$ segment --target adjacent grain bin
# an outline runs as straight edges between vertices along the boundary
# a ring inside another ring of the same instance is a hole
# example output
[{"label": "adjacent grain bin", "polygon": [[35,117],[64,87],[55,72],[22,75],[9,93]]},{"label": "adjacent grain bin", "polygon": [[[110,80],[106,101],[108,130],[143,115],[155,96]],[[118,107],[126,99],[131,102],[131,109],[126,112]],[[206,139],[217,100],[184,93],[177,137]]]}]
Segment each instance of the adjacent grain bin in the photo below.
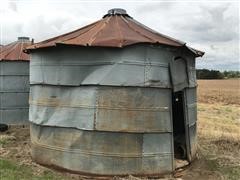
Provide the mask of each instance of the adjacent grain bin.
[{"label": "adjacent grain bin", "polygon": [[175,168],[175,158],[180,158],[192,161],[196,152],[196,81],[195,58],[203,55],[203,52],[190,48],[184,43],[156,32],[141,24],[128,15],[124,9],[112,9],[100,20],[75,31],[32,45],[27,51],[31,53],[30,74],[30,109],[32,156],[35,161],[47,166],[60,168],[78,173],[84,173],[92,175],[124,175],[128,174],[143,175],[154,175],[172,172]]},{"label": "adjacent grain bin", "polygon": [[28,111],[29,107],[28,103],[29,93],[29,62],[30,56],[22,51],[23,49],[32,44],[28,37],[19,37],[17,41],[4,46],[0,46],[0,113],[0,124],[5,124],[9,125],[14,124],[14,125],[19,124],[24,124],[28,123]]}]

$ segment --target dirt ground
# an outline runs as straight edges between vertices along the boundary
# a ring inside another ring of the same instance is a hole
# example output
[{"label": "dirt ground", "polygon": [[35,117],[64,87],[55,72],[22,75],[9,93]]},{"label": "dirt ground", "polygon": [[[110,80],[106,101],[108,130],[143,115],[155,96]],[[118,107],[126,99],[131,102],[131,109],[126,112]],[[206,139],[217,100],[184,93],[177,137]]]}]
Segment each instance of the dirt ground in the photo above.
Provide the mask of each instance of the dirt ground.
[{"label": "dirt ground", "polygon": [[[153,178],[156,179],[202,180],[240,179],[240,116],[240,108],[238,100],[240,96],[239,93],[239,80],[223,80],[219,81],[199,81],[198,98],[200,102],[198,105],[198,149],[197,158],[193,163],[186,167],[175,172],[174,174],[159,178]],[[0,133],[0,158],[13,162],[23,167],[30,168],[34,176],[37,177],[47,173],[52,173],[54,178],[49,179],[94,179],[91,177],[81,176],[53,170],[46,168],[35,163],[31,159],[30,144],[29,127],[20,127],[12,126],[9,130],[3,133]],[[117,180],[122,180],[126,179],[131,180],[148,179],[130,176],[128,177],[117,177],[111,178]],[[216,95],[215,91],[219,91],[219,94]]]}]

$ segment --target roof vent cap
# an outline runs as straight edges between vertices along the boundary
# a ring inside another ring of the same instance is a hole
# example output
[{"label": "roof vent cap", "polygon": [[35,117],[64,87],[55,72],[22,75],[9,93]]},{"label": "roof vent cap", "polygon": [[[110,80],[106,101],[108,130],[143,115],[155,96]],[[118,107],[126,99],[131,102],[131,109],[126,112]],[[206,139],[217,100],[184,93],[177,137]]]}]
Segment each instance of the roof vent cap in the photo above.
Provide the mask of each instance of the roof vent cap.
[{"label": "roof vent cap", "polygon": [[103,16],[103,18],[116,15],[121,15],[122,16],[132,18],[126,13],[128,12],[124,9],[120,8],[115,8],[108,10],[108,13],[107,14]]},{"label": "roof vent cap", "polygon": [[108,14],[111,15],[127,15],[127,13],[125,9],[118,8],[115,8],[108,10]]},{"label": "roof vent cap", "polygon": [[18,41],[30,41],[30,38],[28,37],[18,37]]}]

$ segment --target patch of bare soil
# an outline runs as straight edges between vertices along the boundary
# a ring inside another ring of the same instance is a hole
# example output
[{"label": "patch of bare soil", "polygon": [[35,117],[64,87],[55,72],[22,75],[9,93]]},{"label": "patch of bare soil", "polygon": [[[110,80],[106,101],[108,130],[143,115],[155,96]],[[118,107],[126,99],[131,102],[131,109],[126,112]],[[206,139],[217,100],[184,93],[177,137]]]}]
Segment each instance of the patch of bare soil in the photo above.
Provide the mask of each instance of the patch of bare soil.
[{"label": "patch of bare soil", "polygon": [[224,177],[217,171],[213,171],[209,170],[209,168],[208,164],[204,158],[203,157],[199,157],[193,161],[190,165],[183,170],[181,172],[181,169],[177,171],[176,170],[175,177],[180,177],[181,179],[188,180],[224,180]]},{"label": "patch of bare soil", "polygon": [[[33,173],[37,176],[50,171],[54,173],[59,176],[61,176],[65,179],[93,179],[95,178],[61,172],[49,169],[40,165],[39,165],[32,161],[31,156],[30,139],[29,126],[21,127],[17,126],[13,127],[10,127],[8,131],[0,133],[1,144],[0,145],[0,157],[9,160],[16,162],[21,165],[27,166],[27,167],[31,168]],[[192,179],[197,180],[207,180],[205,179],[218,180],[223,178],[218,172],[209,171],[207,166],[204,160],[201,157],[196,159],[193,163],[186,167],[178,169],[173,175],[169,175],[162,178],[153,178],[156,179],[163,179],[168,180],[175,179],[182,180],[180,179],[188,180]],[[149,179],[145,177],[146,178],[135,177],[131,175],[127,177],[114,177],[109,179],[120,180],[136,180]]]},{"label": "patch of bare soil", "polygon": [[38,175],[44,173],[45,169],[46,168],[40,166],[32,161],[30,151],[30,140],[29,127],[27,126],[11,126],[8,131],[0,133],[1,144],[0,147],[0,157],[2,157],[5,159],[13,161],[18,162],[18,164],[28,166],[32,168],[33,170],[34,175]]}]

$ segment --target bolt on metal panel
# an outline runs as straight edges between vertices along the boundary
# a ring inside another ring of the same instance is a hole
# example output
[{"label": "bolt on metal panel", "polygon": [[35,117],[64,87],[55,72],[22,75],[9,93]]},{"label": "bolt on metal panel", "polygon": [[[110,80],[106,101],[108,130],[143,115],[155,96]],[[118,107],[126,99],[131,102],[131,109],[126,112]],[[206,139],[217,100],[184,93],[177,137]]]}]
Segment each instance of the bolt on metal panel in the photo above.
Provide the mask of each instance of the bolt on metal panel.
[{"label": "bolt on metal panel", "polygon": [[189,125],[190,126],[195,124],[197,120],[197,101],[196,88],[187,88],[185,89],[186,93],[186,97],[187,109],[187,122]]},{"label": "bolt on metal panel", "polygon": [[129,87],[125,88],[121,87],[105,87],[103,88],[99,88],[97,101],[96,124],[96,129],[104,131],[115,131],[138,132],[172,132],[172,128],[170,123],[171,119],[171,91],[168,89],[144,88],[137,88]]},{"label": "bolt on metal panel", "polygon": [[0,109],[1,113],[0,118],[0,123],[5,124],[27,124],[28,122],[28,110],[29,106],[28,102],[29,94],[29,62],[27,61],[0,61]]},{"label": "bolt on metal panel", "polygon": [[194,159],[196,155],[197,149],[197,125],[196,123],[194,124],[193,125],[189,127],[190,143],[191,153],[192,159]]},{"label": "bolt on metal panel", "polygon": [[[101,175],[113,175],[142,174],[142,175],[155,173],[156,174],[170,172],[174,169],[171,165],[172,158],[171,139],[171,134],[166,133],[160,134],[145,134],[145,135],[137,133],[116,133],[96,131],[84,131],[76,129],[41,126],[35,124],[31,124],[31,129],[32,153],[34,159],[43,164],[51,166],[52,165],[78,172],[84,172]],[[157,144],[155,143],[159,140],[164,140]],[[155,145],[150,147],[149,145]]]},{"label": "bolt on metal panel", "polygon": [[24,107],[26,108],[22,108],[6,109],[0,109],[0,122],[1,124],[18,125],[28,124],[28,117],[29,111],[28,107]]},{"label": "bolt on metal panel", "polygon": [[[36,55],[33,54],[30,66],[30,80],[31,84],[38,84],[61,85],[71,86],[86,85],[96,85],[129,86],[156,87],[170,88],[171,84],[168,69],[168,64],[165,59],[157,59],[154,55],[154,51],[157,55],[161,51],[164,55],[164,51],[160,49],[151,50],[151,47],[147,47],[152,54],[151,55],[145,50],[141,52],[143,46],[131,47],[132,52],[127,49],[120,49],[116,51],[102,50],[106,52],[99,56],[102,49],[98,48],[97,49],[93,48],[93,53],[91,48],[78,48],[82,51],[75,51],[67,49],[56,51],[51,50],[48,55],[47,51],[37,53]],[[144,54],[145,59],[142,57],[137,60],[133,58],[134,54]],[[80,53],[84,50],[88,52],[88,56],[84,56]],[[170,52],[165,52],[167,58],[168,56],[168,61],[171,59]],[[106,53],[112,54],[115,59],[109,57]],[[61,53],[69,54],[69,56],[61,56]],[[149,58],[145,57],[149,54]],[[119,56],[116,56],[117,51]]]},{"label": "bolt on metal panel", "polygon": [[28,99],[29,95],[28,92],[1,92],[0,95],[0,101],[1,107],[0,109],[9,109],[7,108],[11,109],[16,108],[28,107]]},{"label": "bolt on metal panel", "polygon": [[196,71],[195,62],[195,58],[191,56],[186,54],[185,57],[187,65],[188,77],[189,81],[189,85],[190,89],[192,87],[196,87],[197,85]]},{"label": "bolt on metal panel", "polygon": [[185,95],[186,101],[185,99],[186,105],[186,111],[185,109],[186,115],[186,121],[188,130],[188,137],[190,149],[191,157],[192,161],[195,158],[197,146],[197,108],[197,102],[196,89],[195,87],[193,88],[186,88],[185,91]]},{"label": "bolt on metal panel", "polygon": [[7,76],[3,75],[5,76],[0,76],[0,92],[28,92],[29,90],[29,77],[27,76],[18,76],[10,75],[12,76],[5,75]]},{"label": "bolt on metal panel", "polygon": [[29,120],[35,123],[44,125],[66,127],[73,127],[81,129],[93,130],[94,128],[95,104],[97,87],[73,87],[36,85],[32,85],[30,92],[30,115]]},{"label": "bolt on metal panel", "polygon": [[0,75],[3,75],[8,76],[6,75],[13,76],[29,76],[29,62],[17,61],[12,62],[6,61],[1,61],[0,66]]},{"label": "bolt on metal panel", "polygon": [[171,90],[167,89],[146,88],[132,87],[91,86],[69,87],[38,85],[31,86],[30,101],[30,121],[37,124],[64,127],[72,127],[80,129],[106,131],[142,132],[172,132],[171,122]]},{"label": "bolt on metal panel", "polygon": [[174,59],[176,58],[173,55],[170,65],[171,78],[173,86],[174,93],[175,92],[180,91],[187,87],[188,87],[189,83],[188,84],[187,67],[185,59],[181,58]]}]

